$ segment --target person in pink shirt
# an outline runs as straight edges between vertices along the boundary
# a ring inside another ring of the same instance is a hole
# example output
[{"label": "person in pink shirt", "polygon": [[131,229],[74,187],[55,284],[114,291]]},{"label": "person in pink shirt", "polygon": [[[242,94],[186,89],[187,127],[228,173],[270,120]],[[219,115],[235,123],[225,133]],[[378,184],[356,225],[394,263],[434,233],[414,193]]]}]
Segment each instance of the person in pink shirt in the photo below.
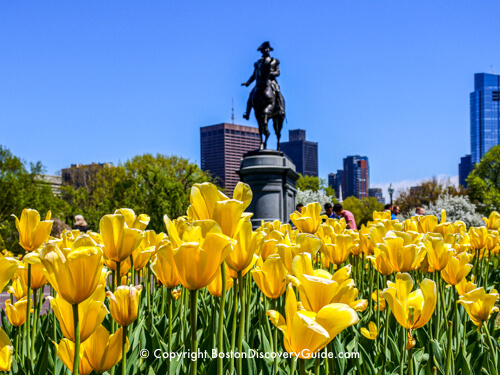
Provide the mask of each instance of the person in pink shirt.
[{"label": "person in pink shirt", "polygon": [[350,211],[346,210],[344,210],[342,205],[338,203],[334,205],[333,210],[338,216],[345,219],[347,225],[346,229],[352,229],[356,230],[357,228],[354,216]]}]

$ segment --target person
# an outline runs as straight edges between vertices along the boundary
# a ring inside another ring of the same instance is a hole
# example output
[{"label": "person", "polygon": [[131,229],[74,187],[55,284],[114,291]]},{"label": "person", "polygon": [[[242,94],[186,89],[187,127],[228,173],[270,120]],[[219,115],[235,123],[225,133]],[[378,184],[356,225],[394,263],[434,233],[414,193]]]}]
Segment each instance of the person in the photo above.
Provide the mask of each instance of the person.
[{"label": "person", "polygon": [[391,211],[392,213],[392,205],[390,204],[386,204],[384,207],[384,211]]},{"label": "person", "polygon": [[328,217],[329,218],[337,218],[337,217],[333,211],[333,205],[330,203],[328,202],[324,204],[325,213]]},{"label": "person", "polygon": [[[262,43],[257,50],[262,53],[262,58],[254,63],[254,71],[251,77],[241,85],[248,87],[256,79],[256,85],[252,90],[247,101],[246,111],[242,117],[249,121],[253,98],[258,86],[261,87],[265,87],[265,82],[262,82],[264,75],[262,71],[264,68],[265,62],[269,62],[270,70],[270,87],[276,97],[276,101],[275,106],[276,112],[284,114],[285,106],[284,100],[277,82],[276,79],[280,74],[279,65],[280,64],[279,60],[271,57],[270,53],[273,49],[268,41]],[[273,107],[269,110],[272,111]],[[267,114],[271,116],[271,113]]]},{"label": "person", "polygon": [[400,210],[399,206],[392,206],[391,215],[391,220],[395,220],[397,219],[397,215],[400,214]]},{"label": "person", "polygon": [[300,213],[301,213],[301,211],[303,206],[304,205],[300,203],[296,205],[296,211]]},{"label": "person", "polygon": [[416,211],[414,215],[415,216],[421,216],[425,215],[425,209],[423,207],[419,206],[416,209]]},{"label": "person", "polygon": [[346,228],[348,229],[352,229],[356,230],[357,228],[354,216],[350,211],[346,210],[344,210],[342,205],[338,203],[333,206],[333,210],[338,217],[346,219],[345,220],[347,225]]},{"label": "person", "polygon": [[80,232],[84,232],[88,231],[88,226],[83,216],[81,215],[76,215],[75,218],[75,224],[73,228],[74,229],[82,231]]}]

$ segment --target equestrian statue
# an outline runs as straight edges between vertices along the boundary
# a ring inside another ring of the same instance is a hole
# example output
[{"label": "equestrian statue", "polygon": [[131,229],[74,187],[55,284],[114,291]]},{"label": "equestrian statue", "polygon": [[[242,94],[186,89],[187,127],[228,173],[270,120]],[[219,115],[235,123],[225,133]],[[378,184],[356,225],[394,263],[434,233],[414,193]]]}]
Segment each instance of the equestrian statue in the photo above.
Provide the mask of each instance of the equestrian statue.
[{"label": "equestrian statue", "polygon": [[254,65],[254,71],[252,75],[242,86],[249,86],[253,81],[257,82],[255,86],[252,90],[249,97],[245,114],[242,116],[247,120],[249,120],[252,107],[254,108],[255,116],[258,122],[260,138],[260,149],[266,149],[269,136],[268,121],[272,119],[274,128],[277,138],[277,150],[280,150],[280,142],[281,132],[285,116],[285,103],[276,79],[280,75],[279,64],[279,60],[271,57],[269,52],[274,50],[267,40],[257,50],[262,53],[262,57]]}]

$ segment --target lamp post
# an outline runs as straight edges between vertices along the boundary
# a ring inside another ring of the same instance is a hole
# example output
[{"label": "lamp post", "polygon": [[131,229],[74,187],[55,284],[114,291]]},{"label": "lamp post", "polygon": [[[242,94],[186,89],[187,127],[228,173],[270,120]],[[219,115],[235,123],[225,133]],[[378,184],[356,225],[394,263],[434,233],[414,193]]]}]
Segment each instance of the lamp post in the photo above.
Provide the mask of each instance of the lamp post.
[{"label": "lamp post", "polygon": [[388,189],[388,192],[390,196],[390,203],[392,207],[393,201],[394,188],[392,184],[392,183],[391,183]]}]

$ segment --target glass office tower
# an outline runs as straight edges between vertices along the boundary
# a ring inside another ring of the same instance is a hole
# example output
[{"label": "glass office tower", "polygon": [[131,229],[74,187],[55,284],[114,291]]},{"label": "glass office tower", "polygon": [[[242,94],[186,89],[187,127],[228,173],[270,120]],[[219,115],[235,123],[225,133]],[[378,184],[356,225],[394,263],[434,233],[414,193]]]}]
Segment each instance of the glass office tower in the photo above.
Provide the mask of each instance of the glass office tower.
[{"label": "glass office tower", "polygon": [[475,76],[475,91],[470,94],[471,135],[471,165],[479,163],[484,154],[492,147],[499,144],[500,112],[500,76],[495,74],[477,73]]}]

